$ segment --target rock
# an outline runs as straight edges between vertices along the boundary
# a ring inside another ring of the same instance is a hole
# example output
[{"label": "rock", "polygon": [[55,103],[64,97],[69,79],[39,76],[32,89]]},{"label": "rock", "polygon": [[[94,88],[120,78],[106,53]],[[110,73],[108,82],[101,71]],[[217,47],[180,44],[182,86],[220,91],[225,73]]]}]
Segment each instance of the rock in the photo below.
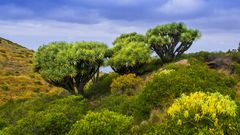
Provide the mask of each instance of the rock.
[{"label": "rock", "polygon": [[233,70],[234,63],[231,57],[223,56],[209,56],[206,60],[207,65],[211,68],[216,69],[225,69],[231,71]]},{"label": "rock", "polygon": [[180,65],[185,65],[190,66],[190,64],[188,60],[189,59],[185,59],[181,60],[175,63],[175,64]]}]

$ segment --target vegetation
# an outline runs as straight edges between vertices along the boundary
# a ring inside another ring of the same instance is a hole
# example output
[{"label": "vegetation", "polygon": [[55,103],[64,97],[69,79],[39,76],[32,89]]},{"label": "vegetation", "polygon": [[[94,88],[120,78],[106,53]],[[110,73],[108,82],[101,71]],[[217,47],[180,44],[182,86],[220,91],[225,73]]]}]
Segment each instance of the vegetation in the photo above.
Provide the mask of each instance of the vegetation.
[{"label": "vegetation", "polygon": [[178,97],[183,93],[190,93],[199,91],[208,92],[219,92],[225,95],[229,95],[234,98],[236,93],[235,88],[237,81],[234,77],[229,76],[225,76],[225,74],[217,72],[218,71],[208,69],[207,66],[200,63],[196,63],[192,62],[190,66],[184,65],[169,64],[164,67],[165,69],[158,72],[154,74],[152,80],[147,83],[143,91],[139,96],[139,109],[138,114],[140,112],[139,117],[145,118],[149,117],[150,111],[155,107],[164,107],[169,106],[174,99]]},{"label": "vegetation", "polygon": [[87,82],[98,72],[100,67],[103,63],[103,61],[106,49],[106,45],[102,43],[94,42],[77,42],[69,44],[65,42],[54,42],[56,43],[51,43],[45,46],[40,47],[36,53],[34,59],[34,68],[36,72],[39,72],[46,81],[56,86],[62,87],[68,91],[73,94],[79,94],[83,95],[84,93],[83,89]]},{"label": "vegetation", "polygon": [[138,127],[137,134],[162,134],[166,135],[175,134],[182,134],[180,135],[189,134],[220,134],[218,135],[227,134],[231,134],[236,135],[240,133],[239,126],[240,126],[239,122],[240,120],[238,116],[240,111],[235,101],[234,101],[228,96],[224,96],[219,93],[210,93],[197,92],[187,95],[183,94],[180,98],[176,99],[174,103],[166,110],[168,114],[163,122],[157,123],[146,122]]},{"label": "vegetation", "polygon": [[61,91],[61,89],[54,87],[53,87],[43,80],[39,74],[33,73],[32,68],[32,57],[34,52],[17,44],[5,39],[1,38],[0,39],[0,104],[3,104],[9,101],[9,100],[28,99],[35,97],[42,94],[52,94],[56,92]]},{"label": "vegetation", "polygon": [[119,37],[117,37],[115,41],[113,43],[114,47],[109,51],[111,51],[111,55],[109,55],[110,59],[109,57],[108,63],[112,68],[114,71],[120,74],[125,74],[129,73],[142,74],[142,72],[140,70],[143,66],[151,61],[151,56],[150,58],[151,52],[149,48],[148,50],[148,46],[145,44],[144,40],[144,36],[136,33],[131,33],[127,34],[123,34]]},{"label": "vegetation", "polygon": [[132,125],[132,118],[113,112],[106,110],[105,111],[94,113],[95,112],[90,112],[81,120],[76,122],[73,126],[73,127],[69,133],[69,135],[75,135],[82,134],[86,135],[101,134],[115,135],[116,134],[127,134],[130,129]]},{"label": "vegetation", "polygon": [[123,94],[132,95],[134,94],[134,90],[136,90],[137,86],[141,83],[141,79],[140,77],[136,77],[136,75],[134,74],[126,74],[128,75],[124,75],[117,78],[113,80],[112,84],[111,85],[111,90],[112,94]]},{"label": "vegetation", "polygon": [[175,60],[182,54],[191,47],[191,46],[196,39],[200,38],[200,32],[196,30],[192,29],[188,29],[183,23],[171,23],[169,24],[163,25],[159,25],[154,28],[148,30],[146,34],[147,43],[150,45],[151,49],[155,51],[156,53],[160,58],[163,63],[169,62]]},{"label": "vegetation", "polygon": [[[173,124],[175,124],[174,127],[182,130],[188,133],[189,134],[199,133],[208,134],[230,134],[235,132],[235,134],[237,129],[236,124],[237,106],[235,102],[231,100],[229,96],[224,96],[219,93],[209,93],[198,92],[188,95],[190,96],[183,95],[173,103],[169,109],[167,111]],[[188,130],[191,129],[192,127],[192,130]]]},{"label": "vegetation", "polygon": [[[236,49],[225,52],[200,52],[188,54],[183,54],[200,35],[197,30],[189,29],[182,23],[172,23],[159,26],[149,30],[146,35],[134,33],[123,34],[115,39],[113,48],[108,48],[105,44],[98,42],[76,42],[72,43],[56,42],[41,46],[35,53],[12,42],[4,39],[0,39],[0,134],[11,135],[25,134],[30,135],[66,135],[105,134],[109,135],[116,134],[156,134],[165,135],[178,134],[182,135],[189,134],[227,134],[236,135],[240,134],[240,61],[240,52]],[[110,65],[114,71],[109,73],[100,72],[100,67],[104,65]],[[218,67],[208,65],[215,62]],[[153,49],[161,58],[152,53]],[[30,69],[34,67],[35,73]],[[33,63],[31,58],[33,55]]]}]

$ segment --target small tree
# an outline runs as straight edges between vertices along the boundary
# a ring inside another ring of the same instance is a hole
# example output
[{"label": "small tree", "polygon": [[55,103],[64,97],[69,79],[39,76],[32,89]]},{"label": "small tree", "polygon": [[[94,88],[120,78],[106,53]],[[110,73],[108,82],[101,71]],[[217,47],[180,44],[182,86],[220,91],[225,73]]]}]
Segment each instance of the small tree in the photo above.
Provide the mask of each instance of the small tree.
[{"label": "small tree", "polygon": [[119,37],[117,37],[115,41],[113,43],[114,47],[109,50],[108,55],[109,58],[108,63],[112,68],[114,71],[120,74],[125,74],[130,73],[141,74],[141,72],[139,70],[142,66],[151,61],[151,51],[148,47],[144,42],[144,36],[136,33],[134,32],[135,33],[123,34]]},{"label": "small tree", "polygon": [[105,44],[96,42],[77,42],[73,43],[59,42],[55,42],[44,46],[40,47],[35,54],[34,61],[34,70],[40,73],[43,78],[48,82],[58,87],[62,87],[68,91],[73,94],[84,94],[83,89],[85,85],[95,74],[103,63],[105,51],[106,51],[107,47]]},{"label": "small tree", "polygon": [[177,58],[187,50],[188,50],[196,39],[200,38],[200,32],[197,30],[192,29],[188,29],[183,23],[169,23],[171,24],[159,25],[147,31],[146,36],[146,42],[150,45],[151,49],[155,51],[156,53],[160,58],[163,63],[169,62],[176,59]]}]

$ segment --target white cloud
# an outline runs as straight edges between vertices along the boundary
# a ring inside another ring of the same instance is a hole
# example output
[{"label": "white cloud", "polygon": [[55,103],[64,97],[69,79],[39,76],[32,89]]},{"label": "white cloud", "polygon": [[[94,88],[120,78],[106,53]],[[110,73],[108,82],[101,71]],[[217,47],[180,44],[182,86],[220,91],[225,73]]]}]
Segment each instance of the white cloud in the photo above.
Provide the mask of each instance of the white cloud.
[{"label": "white cloud", "polygon": [[204,0],[167,0],[167,2],[161,6],[158,10],[159,11],[162,13],[172,15],[180,15],[191,14],[195,12],[200,10],[204,5],[205,4]]},{"label": "white cloud", "polygon": [[99,23],[95,24],[84,24],[70,23],[54,21],[34,21],[28,20],[30,21],[23,21],[19,22],[13,21],[0,21],[0,35],[13,41],[21,44],[29,48],[33,49],[37,49],[39,45],[45,44],[49,42],[56,41],[83,41],[81,40],[90,41],[99,41],[104,42],[110,45],[113,40],[122,33],[133,32],[145,33],[149,26],[145,26],[141,24],[136,23],[131,24],[127,22],[119,22],[115,21],[103,20]]},{"label": "white cloud", "polygon": [[215,33],[207,33],[203,32],[202,35],[201,39],[195,43],[193,45],[188,51],[188,52],[205,51],[226,51],[230,49],[237,49],[239,42],[238,37],[240,37],[240,33],[223,32]]}]

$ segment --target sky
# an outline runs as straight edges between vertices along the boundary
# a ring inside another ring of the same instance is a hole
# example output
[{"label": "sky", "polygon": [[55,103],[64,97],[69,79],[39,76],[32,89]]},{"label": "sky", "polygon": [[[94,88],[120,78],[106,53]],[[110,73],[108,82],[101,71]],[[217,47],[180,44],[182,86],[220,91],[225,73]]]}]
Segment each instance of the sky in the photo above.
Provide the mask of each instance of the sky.
[{"label": "sky", "polygon": [[202,33],[202,37],[194,43],[188,52],[207,51],[226,51],[229,49],[236,49],[240,41],[240,0],[0,0],[0,37],[6,38],[22,45],[28,48],[35,50],[40,46],[55,41],[65,41],[69,42],[80,41],[100,41],[112,46],[112,43],[116,37],[124,33],[135,32],[145,34],[147,30],[158,25],[174,22],[183,22],[190,28],[198,29]]}]

